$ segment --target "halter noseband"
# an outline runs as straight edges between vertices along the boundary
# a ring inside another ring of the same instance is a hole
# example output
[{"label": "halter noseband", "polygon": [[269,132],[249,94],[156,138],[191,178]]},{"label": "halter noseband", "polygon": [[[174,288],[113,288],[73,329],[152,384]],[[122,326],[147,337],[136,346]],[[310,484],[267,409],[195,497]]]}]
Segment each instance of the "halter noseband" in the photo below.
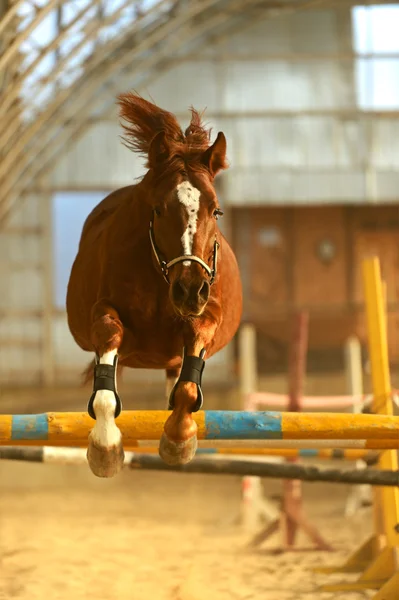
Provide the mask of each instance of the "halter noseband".
[{"label": "halter noseband", "polygon": [[171,284],[168,275],[169,269],[173,266],[181,262],[187,261],[196,262],[205,270],[209,277],[209,284],[212,285],[215,279],[217,271],[217,255],[220,244],[215,239],[213,251],[213,255],[212,268],[200,258],[194,255],[186,255],[175,258],[168,262],[161,259],[161,255],[155,243],[153,228],[153,221],[151,218],[149,230],[149,235],[152,249],[156,259],[161,269],[163,277],[168,284]]}]

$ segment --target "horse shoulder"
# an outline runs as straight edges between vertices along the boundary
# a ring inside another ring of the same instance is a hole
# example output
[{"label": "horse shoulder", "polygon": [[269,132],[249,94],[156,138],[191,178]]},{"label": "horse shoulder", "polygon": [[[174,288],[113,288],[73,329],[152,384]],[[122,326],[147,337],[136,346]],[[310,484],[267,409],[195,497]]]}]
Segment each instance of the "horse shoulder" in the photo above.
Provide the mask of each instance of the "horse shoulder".
[{"label": "horse shoulder", "polygon": [[98,204],[95,207],[88,216],[83,226],[80,244],[81,244],[89,237],[93,240],[108,227],[111,219],[117,212],[125,206],[127,206],[134,197],[135,186],[131,185],[114,191],[106,197]]}]

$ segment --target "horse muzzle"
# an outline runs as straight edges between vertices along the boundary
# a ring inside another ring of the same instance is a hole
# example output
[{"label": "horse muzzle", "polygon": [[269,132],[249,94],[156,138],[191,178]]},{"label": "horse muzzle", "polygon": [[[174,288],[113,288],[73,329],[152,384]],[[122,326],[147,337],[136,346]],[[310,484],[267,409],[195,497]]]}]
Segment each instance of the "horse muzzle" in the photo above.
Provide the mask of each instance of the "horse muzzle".
[{"label": "horse muzzle", "polygon": [[208,280],[204,278],[189,278],[178,277],[172,282],[170,290],[170,296],[172,304],[179,315],[185,317],[193,316],[192,317],[201,315],[209,298],[210,292],[210,285]]}]

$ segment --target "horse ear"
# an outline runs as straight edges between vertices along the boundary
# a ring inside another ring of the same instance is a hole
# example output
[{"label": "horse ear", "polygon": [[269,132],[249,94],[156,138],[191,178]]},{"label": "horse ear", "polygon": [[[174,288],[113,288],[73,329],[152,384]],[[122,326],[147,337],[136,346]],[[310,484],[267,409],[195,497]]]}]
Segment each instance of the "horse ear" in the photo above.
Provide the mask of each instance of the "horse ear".
[{"label": "horse ear", "polygon": [[202,162],[207,168],[210,172],[213,178],[222,169],[227,168],[226,153],[227,144],[226,143],[226,139],[223,133],[219,132],[215,141],[214,144],[207,149],[202,156]]},{"label": "horse ear", "polygon": [[156,165],[168,159],[170,155],[170,149],[168,144],[166,140],[165,131],[161,130],[155,135],[150,144],[148,155],[148,162],[149,168],[155,168]]}]

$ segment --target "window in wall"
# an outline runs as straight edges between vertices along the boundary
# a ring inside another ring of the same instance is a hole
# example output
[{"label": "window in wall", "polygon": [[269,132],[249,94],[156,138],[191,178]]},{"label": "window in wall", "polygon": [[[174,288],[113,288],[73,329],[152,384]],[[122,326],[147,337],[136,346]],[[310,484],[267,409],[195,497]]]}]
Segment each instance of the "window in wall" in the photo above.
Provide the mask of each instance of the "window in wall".
[{"label": "window in wall", "polygon": [[390,110],[399,108],[399,3],[381,6],[360,6],[352,8],[353,32],[353,40],[354,50],[358,55],[356,62],[356,80],[358,104],[360,108],[367,110]]},{"label": "window in wall", "polygon": [[54,276],[54,303],[57,308],[65,309],[66,299],[66,291],[72,265],[77,253],[80,238],[83,225],[88,215],[91,211],[102,199],[106,197],[107,192],[61,192],[54,195],[53,200],[53,254]]}]

